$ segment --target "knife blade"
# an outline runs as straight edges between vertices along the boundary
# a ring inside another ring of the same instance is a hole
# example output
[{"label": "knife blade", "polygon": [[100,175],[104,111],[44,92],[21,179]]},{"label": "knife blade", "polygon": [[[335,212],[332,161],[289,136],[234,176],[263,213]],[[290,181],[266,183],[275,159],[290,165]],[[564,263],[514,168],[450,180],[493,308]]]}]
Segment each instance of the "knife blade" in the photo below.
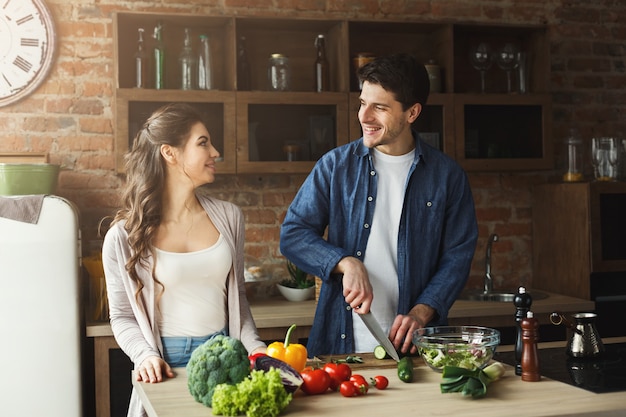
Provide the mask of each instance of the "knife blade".
[{"label": "knife blade", "polygon": [[395,348],[385,333],[376,319],[371,312],[367,312],[369,313],[359,315],[370,332],[381,346],[383,346],[388,355],[392,358],[397,362],[399,361],[399,356]]}]

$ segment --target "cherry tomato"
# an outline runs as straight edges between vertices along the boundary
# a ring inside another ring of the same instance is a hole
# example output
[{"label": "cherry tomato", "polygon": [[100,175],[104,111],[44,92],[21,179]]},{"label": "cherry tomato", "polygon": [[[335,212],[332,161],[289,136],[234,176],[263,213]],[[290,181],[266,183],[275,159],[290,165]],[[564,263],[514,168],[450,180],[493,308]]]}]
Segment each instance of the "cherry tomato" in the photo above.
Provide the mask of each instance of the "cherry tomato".
[{"label": "cherry tomato", "polygon": [[358,374],[353,374],[350,378],[350,380],[353,384],[357,390],[357,394],[359,395],[363,395],[367,393],[369,388],[369,385],[366,379],[362,375]]},{"label": "cherry tomato", "polygon": [[331,382],[331,379],[327,372],[322,369],[313,369],[311,370],[307,370],[301,373],[303,379],[303,383],[301,386],[301,388],[306,394],[311,395],[321,394],[328,390]]},{"label": "cherry tomato", "polygon": [[349,381],[350,377],[352,373],[350,366],[344,363],[335,363],[331,362],[326,364],[325,364],[323,369],[328,373],[331,378],[331,382],[330,389],[334,391],[338,390],[341,383],[345,381]]},{"label": "cherry tomato", "polygon": [[384,390],[388,386],[389,382],[387,377],[380,375],[374,376],[376,377],[371,378],[371,385],[375,386],[376,388],[380,390]]},{"label": "cherry tomato", "polygon": [[264,353],[257,353],[253,355],[249,355],[248,357],[250,361],[251,370],[255,368],[256,359],[261,356],[268,356]]},{"label": "cherry tomato", "polygon": [[340,384],[339,389],[340,393],[345,397],[352,397],[357,395],[357,389],[354,384],[350,381],[348,380],[349,381],[344,381]]}]

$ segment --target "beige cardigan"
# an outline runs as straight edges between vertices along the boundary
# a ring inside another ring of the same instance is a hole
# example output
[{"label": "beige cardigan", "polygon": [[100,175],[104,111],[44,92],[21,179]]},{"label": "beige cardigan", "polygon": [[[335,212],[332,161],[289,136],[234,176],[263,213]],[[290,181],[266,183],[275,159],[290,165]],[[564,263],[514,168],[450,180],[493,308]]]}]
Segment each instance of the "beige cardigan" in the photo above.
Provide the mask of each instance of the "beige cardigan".
[{"label": "beige cardigan", "polygon": [[[118,344],[136,366],[140,364],[149,356],[162,356],[162,346],[158,325],[156,321],[155,286],[150,274],[153,260],[149,257],[145,268],[138,267],[138,274],[144,285],[139,304],[135,298],[136,286],[125,270],[125,266],[131,254],[126,231],[122,222],[113,225],[105,236],[102,253],[106,281],[112,331]],[[244,276],[244,240],[245,228],[241,209],[233,204],[198,194],[198,199],[227,243],[232,253],[233,264],[229,273],[227,287],[227,315],[229,336],[240,339],[249,352],[266,345],[259,338],[245,293]],[[129,406],[128,417],[137,417],[146,415],[138,397],[133,390]]]}]

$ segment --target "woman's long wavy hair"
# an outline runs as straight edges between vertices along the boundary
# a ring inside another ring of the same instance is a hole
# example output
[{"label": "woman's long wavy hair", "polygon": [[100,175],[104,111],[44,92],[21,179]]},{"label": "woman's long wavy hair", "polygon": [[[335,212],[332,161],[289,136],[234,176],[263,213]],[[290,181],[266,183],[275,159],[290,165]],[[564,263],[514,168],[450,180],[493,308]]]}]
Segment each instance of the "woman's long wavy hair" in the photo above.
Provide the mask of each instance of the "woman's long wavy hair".
[{"label": "woman's long wavy hair", "polygon": [[[161,154],[161,145],[168,145],[182,149],[188,140],[191,129],[197,122],[203,122],[202,117],[191,105],[180,103],[164,105],[154,112],[144,124],[135,137],[132,148],[125,156],[126,168],[126,182],[122,196],[121,209],[116,213],[113,223],[125,221],[124,227],[128,234],[128,241],[131,251],[131,256],[125,267],[130,277],[137,285],[136,299],[138,298],[144,286],[136,271],[139,266],[146,268],[148,255],[155,259],[153,240],[162,218],[162,198],[165,181],[165,162]],[[154,275],[154,261],[151,274],[155,282],[163,287],[162,283]]]}]

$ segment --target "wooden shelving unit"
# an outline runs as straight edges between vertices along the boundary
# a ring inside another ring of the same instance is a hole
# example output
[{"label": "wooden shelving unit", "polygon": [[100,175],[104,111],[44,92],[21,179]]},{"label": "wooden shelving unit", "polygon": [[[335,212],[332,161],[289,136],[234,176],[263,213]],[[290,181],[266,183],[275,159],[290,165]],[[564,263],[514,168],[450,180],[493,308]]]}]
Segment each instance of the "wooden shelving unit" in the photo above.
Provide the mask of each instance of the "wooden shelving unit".
[{"label": "wooden shelving unit", "polygon": [[[265,18],[238,16],[209,16],[142,13],[117,13],[114,20],[115,74],[116,148],[119,172],[123,172],[123,156],[132,142],[134,135],[150,112],[163,103],[177,101],[193,103],[207,116],[206,124],[224,159],[218,173],[308,173],[322,152],[362,136],[357,116],[359,106],[358,89],[353,59],[358,53],[367,52],[378,55],[402,52],[412,53],[425,63],[432,60],[442,68],[442,92],[432,94],[416,125],[426,140],[454,158],[468,171],[538,170],[551,168],[553,164],[550,118],[551,99],[548,94],[549,54],[544,26],[491,26],[431,22],[407,22],[348,20]],[[506,73],[495,66],[487,73],[487,92],[481,95],[479,73],[469,65],[469,48],[478,41],[491,43],[495,51],[508,41],[529,55],[529,89],[527,93],[506,93]],[[195,43],[201,33],[209,36],[212,54],[215,90],[201,91],[184,91],[177,88],[177,62],[185,28],[190,28]],[[156,24],[163,24],[163,38],[166,50],[166,88],[162,90],[132,88],[137,30],[143,27],[148,41]],[[286,92],[268,92],[267,63],[271,53],[283,53],[289,57],[292,74],[291,90]],[[330,92],[315,93],[313,67],[315,56],[314,38],[324,33],[331,71]],[[251,77],[247,83],[237,77],[237,46],[241,37],[245,37]],[[284,149],[286,145],[297,146],[297,161],[288,161]],[[250,85],[250,91],[244,91],[237,86]]]}]

